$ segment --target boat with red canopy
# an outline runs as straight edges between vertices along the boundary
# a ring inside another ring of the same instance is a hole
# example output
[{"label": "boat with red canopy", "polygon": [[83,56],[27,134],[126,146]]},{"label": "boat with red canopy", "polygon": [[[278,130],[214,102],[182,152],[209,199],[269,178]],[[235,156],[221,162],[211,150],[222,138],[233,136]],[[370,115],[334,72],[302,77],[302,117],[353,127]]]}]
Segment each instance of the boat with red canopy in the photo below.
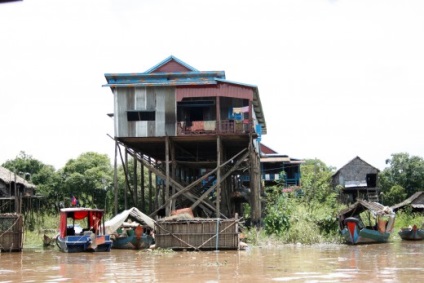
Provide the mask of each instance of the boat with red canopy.
[{"label": "boat with red canopy", "polygon": [[59,234],[56,238],[56,243],[61,251],[70,253],[77,252],[93,251],[102,252],[109,252],[111,248],[112,242],[109,235],[106,235],[103,220],[104,210],[100,209],[96,209],[76,207],[77,208],[64,208],[60,210],[60,221]]}]

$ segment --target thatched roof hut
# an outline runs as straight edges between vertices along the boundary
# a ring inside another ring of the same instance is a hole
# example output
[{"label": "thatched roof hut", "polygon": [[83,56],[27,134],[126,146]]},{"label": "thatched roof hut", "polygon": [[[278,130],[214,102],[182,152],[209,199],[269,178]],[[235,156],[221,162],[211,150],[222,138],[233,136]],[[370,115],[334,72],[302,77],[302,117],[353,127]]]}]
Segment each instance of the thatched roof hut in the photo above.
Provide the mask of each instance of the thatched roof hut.
[{"label": "thatched roof hut", "polygon": [[16,184],[17,189],[18,189],[23,193],[28,193],[31,195],[33,195],[35,191],[36,186],[8,169],[0,166],[0,198],[3,197],[10,197],[14,194],[12,189],[14,189],[14,184]]}]

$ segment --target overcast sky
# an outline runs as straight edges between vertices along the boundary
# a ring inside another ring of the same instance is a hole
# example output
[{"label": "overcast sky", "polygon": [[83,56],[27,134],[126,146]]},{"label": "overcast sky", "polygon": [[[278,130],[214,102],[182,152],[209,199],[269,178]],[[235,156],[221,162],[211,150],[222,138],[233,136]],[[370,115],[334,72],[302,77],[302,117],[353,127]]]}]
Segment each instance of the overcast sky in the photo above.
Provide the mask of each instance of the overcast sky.
[{"label": "overcast sky", "polygon": [[113,112],[113,97],[109,88],[101,87],[106,83],[104,72],[143,72],[172,55],[201,71],[225,71],[227,80],[258,86],[269,134],[263,136],[263,143],[279,153],[302,159],[317,158],[338,169],[357,155],[380,170],[385,168],[385,160],[395,153],[403,152],[424,157],[424,0],[267,0],[259,1],[203,0],[25,0],[0,5],[0,164],[15,157],[22,151],[59,170],[68,160],[88,151],[109,154],[113,163],[114,143],[106,134],[113,136],[113,121],[105,114]]}]

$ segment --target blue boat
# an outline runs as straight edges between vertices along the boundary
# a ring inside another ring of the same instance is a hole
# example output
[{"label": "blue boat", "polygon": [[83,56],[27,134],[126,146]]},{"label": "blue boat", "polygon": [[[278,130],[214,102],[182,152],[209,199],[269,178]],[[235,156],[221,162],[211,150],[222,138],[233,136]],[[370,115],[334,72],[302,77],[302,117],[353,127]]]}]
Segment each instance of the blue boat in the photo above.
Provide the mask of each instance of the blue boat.
[{"label": "blue boat", "polygon": [[[56,243],[61,251],[70,253],[81,252],[108,252],[111,250],[112,242],[109,235],[105,233],[104,225],[100,225],[103,220],[104,210],[100,209],[82,208],[78,207],[76,208],[65,208],[60,210],[60,222],[59,233],[56,238]],[[80,226],[81,222],[85,226]]]},{"label": "blue boat", "polygon": [[424,230],[423,228],[419,228],[415,225],[411,226],[413,227],[401,228],[401,229],[398,233],[402,240],[413,241],[419,241],[424,240]]},{"label": "blue boat", "polygon": [[338,216],[340,229],[340,233],[345,242],[349,244],[381,243],[387,242],[393,229],[395,217],[395,213],[388,207],[376,202],[370,202],[363,200],[358,200],[355,204],[341,211]]}]

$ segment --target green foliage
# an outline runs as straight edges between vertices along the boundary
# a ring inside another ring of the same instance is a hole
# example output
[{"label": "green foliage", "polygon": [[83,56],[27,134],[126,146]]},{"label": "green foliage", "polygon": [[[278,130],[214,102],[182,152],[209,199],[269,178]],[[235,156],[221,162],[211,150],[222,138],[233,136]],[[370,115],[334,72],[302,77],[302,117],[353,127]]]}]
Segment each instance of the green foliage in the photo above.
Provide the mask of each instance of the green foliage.
[{"label": "green foliage", "polygon": [[398,154],[393,154],[391,159],[386,160],[386,164],[389,164],[389,167],[385,168],[379,175],[379,185],[384,193],[386,194],[396,185],[404,188],[408,198],[409,197],[416,192],[424,189],[424,161],[421,157],[415,156],[411,156],[407,153],[396,153]]},{"label": "green foliage", "polygon": [[293,209],[296,204],[296,198],[294,193],[283,193],[279,187],[274,187],[268,194],[267,198],[266,215],[264,219],[265,230],[267,234],[271,235],[272,234],[280,235],[284,232],[290,229],[291,224],[290,221],[290,215]]},{"label": "green foliage", "polygon": [[336,200],[337,194],[331,186],[331,179],[333,172],[333,168],[327,166],[321,161],[317,159],[310,159],[305,161],[300,167],[302,178],[302,189],[304,192],[304,196],[303,201],[309,204],[312,210],[316,205],[319,205],[323,203],[327,203],[328,205],[333,206],[336,204]]},{"label": "green foliage", "polygon": [[385,205],[394,205],[403,201],[407,198],[407,194],[404,188],[398,185],[393,185],[395,186],[391,187],[389,191],[385,193],[383,193],[382,197]]},{"label": "green foliage", "polygon": [[91,152],[81,154],[77,159],[70,159],[61,171],[62,177],[62,186],[61,195],[65,203],[65,206],[69,206],[70,197],[74,196],[78,199],[80,206],[95,207],[104,208],[107,204],[107,190],[112,187],[112,182],[113,170],[110,164],[110,160],[108,155]]}]

